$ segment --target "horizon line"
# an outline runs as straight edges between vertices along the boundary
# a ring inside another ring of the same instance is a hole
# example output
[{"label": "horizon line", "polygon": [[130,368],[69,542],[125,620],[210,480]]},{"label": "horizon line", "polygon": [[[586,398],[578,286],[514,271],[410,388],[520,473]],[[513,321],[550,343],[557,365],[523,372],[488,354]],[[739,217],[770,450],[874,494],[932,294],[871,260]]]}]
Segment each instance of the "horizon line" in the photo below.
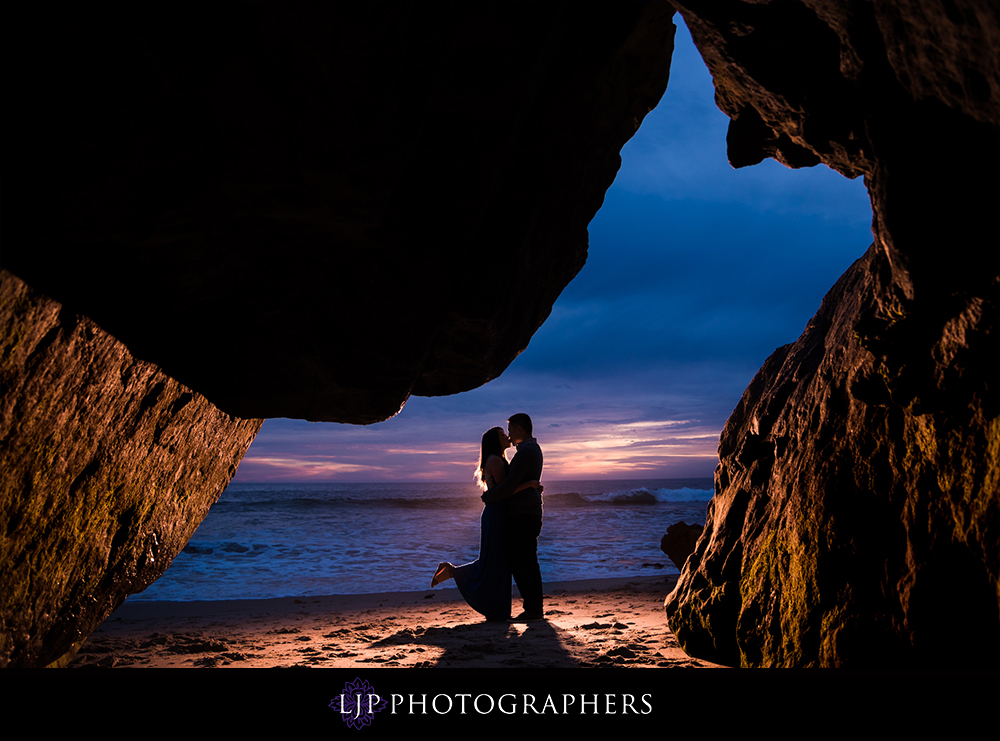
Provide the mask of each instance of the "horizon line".
[{"label": "horizon line", "polygon": [[[314,479],[292,480],[283,479],[273,480],[235,481],[239,484],[307,484],[311,483],[376,484],[470,484],[475,486],[475,482],[472,478],[468,480],[392,479],[388,480],[345,480],[341,479],[319,480]],[[541,480],[543,485],[548,481],[623,481],[662,480],[682,480],[701,479],[714,480],[714,474],[706,476],[663,476],[623,477],[603,476],[591,478],[572,478],[554,477]]]}]

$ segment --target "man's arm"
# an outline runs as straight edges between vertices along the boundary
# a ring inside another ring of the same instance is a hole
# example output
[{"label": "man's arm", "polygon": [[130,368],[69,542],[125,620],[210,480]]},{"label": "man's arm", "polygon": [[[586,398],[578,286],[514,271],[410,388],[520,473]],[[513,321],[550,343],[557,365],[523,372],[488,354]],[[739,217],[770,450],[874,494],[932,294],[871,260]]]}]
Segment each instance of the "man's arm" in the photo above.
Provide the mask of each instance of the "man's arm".
[{"label": "man's arm", "polygon": [[481,494],[481,500],[486,503],[499,501],[513,494],[520,483],[524,479],[530,465],[530,461],[527,456],[519,451],[512,460],[509,472],[503,482]]}]

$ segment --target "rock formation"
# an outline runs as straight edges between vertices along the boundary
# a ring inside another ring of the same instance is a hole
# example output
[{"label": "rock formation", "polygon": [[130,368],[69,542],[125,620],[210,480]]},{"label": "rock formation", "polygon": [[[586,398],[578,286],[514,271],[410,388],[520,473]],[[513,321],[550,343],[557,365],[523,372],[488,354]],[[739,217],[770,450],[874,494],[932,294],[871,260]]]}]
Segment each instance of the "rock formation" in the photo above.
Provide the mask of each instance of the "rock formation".
[{"label": "rock formation", "polygon": [[660,543],[660,549],[668,556],[678,569],[682,569],[688,557],[694,552],[697,541],[704,529],[702,525],[696,524],[687,524],[683,522],[678,522],[669,526]]},{"label": "rock formation", "polygon": [[729,158],[736,167],[773,157],[792,167],[823,162],[849,176],[864,175],[873,205],[875,243],[828,294],[798,342],[777,350],[759,371],[722,432],[715,491],[704,533],[665,606],[671,628],[690,655],[742,666],[995,665],[1000,658],[1000,359],[1000,228],[997,216],[1000,199],[1000,7],[996,2],[884,2],[676,3],[714,77],[718,105],[730,116]]},{"label": "rock formation", "polygon": [[131,349],[232,415],[368,424],[394,416],[411,393],[427,396],[464,392],[497,377],[522,350],[587,257],[587,227],[620,167],[620,150],[665,91],[673,38],[672,8],[660,3],[296,3],[69,5],[54,14],[29,3],[4,7],[4,266],[28,284],[95,321]]},{"label": "rock formation", "polygon": [[410,394],[439,395],[469,390],[498,376],[525,346],[587,257],[587,227],[620,167],[620,150],[665,90],[673,39],[672,7],[662,4],[379,3],[67,4],[4,3],[1,7],[3,307],[0,539],[0,665],[39,666],[57,659],[125,599],[161,574],[223,490],[264,416],[369,424],[395,415]]},{"label": "rock formation", "polygon": [[0,273],[0,460],[0,595],[0,666],[44,666],[59,658],[85,637],[132,592],[140,591],[159,577],[188,540],[235,473],[237,465],[259,429],[261,420],[233,419],[150,364],[133,358],[124,346],[91,321],[38,294],[5,270]]},{"label": "rock formation", "polygon": [[[586,258],[587,228],[620,164],[618,152],[665,89],[673,31],[671,4],[530,3],[71,4],[5,3],[1,7],[3,267],[0,461],[3,465],[1,663],[38,666],[57,658],[126,596],[159,575],[228,481],[259,423],[250,418],[278,416],[369,424],[395,414],[408,396],[458,393],[497,377],[523,348]],[[705,530],[666,606],[671,626],[689,653],[721,663],[766,667],[996,661],[1000,654],[998,473],[998,125],[1000,121],[1000,25],[997,2],[677,2],[715,81],[719,106],[730,116],[729,157],[736,167],[773,157],[793,167],[825,163],[850,177],[864,176],[873,200],[875,245],[837,284],[799,342],[775,352],[755,378],[722,434],[716,489]]]}]

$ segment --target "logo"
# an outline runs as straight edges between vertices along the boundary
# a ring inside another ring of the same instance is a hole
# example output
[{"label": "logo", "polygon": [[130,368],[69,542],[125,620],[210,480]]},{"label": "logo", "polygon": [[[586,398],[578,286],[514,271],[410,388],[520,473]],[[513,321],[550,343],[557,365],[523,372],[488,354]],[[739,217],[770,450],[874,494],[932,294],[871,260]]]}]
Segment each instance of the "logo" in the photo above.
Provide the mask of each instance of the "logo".
[{"label": "logo", "polygon": [[342,720],[350,727],[357,729],[369,726],[374,718],[374,714],[385,709],[387,705],[387,701],[374,692],[373,687],[366,681],[357,678],[352,682],[348,682],[339,696],[332,699],[329,707],[340,712]]}]

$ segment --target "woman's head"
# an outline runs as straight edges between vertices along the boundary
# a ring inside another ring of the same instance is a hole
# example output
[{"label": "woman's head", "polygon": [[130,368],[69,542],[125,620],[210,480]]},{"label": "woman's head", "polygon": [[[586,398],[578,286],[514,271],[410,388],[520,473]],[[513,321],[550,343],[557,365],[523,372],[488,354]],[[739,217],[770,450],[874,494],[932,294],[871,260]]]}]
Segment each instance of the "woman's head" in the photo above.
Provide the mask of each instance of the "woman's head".
[{"label": "woman's head", "polygon": [[491,455],[495,455],[503,459],[503,452],[512,444],[503,428],[499,427],[495,427],[486,431],[483,435],[481,445],[481,454],[475,474],[475,478],[479,486],[484,490],[488,488],[484,480],[484,469],[486,462]]}]

